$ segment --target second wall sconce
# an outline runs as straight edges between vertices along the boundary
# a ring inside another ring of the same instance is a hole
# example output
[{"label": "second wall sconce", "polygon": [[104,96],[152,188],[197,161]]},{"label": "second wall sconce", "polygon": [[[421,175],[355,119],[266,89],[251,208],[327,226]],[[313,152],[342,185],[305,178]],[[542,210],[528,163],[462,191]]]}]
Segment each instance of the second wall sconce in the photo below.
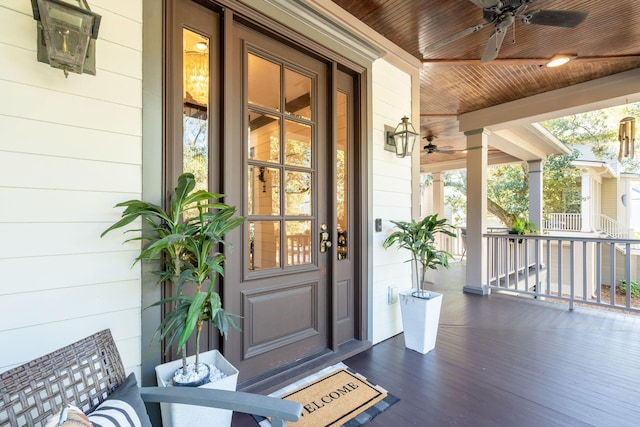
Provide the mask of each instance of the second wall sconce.
[{"label": "second wall sconce", "polygon": [[62,69],[67,78],[69,72],[79,73],[96,74],[95,57],[95,45],[101,20],[101,16],[91,11],[86,0],[31,0],[34,19],[38,22],[37,55],[38,61],[50,64],[52,67]]},{"label": "second wall sconce", "polygon": [[415,141],[418,135],[413,126],[409,121],[409,117],[404,116],[401,121],[394,130],[391,126],[385,126],[385,137],[384,148],[385,150],[395,152],[397,157],[402,158],[408,155],[411,155]]}]

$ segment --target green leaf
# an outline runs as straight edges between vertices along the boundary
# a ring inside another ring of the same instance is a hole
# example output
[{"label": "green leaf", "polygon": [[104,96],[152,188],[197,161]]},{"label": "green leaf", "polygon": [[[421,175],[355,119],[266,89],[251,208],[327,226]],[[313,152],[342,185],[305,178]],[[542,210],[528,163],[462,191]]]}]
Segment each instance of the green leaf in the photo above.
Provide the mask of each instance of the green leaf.
[{"label": "green leaf", "polygon": [[178,349],[180,351],[194,331],[203,310],[203,308],[207,300],[208,294],[203,292],[196,292],[192,298],[186,319],[185,325],[178,344]]}]

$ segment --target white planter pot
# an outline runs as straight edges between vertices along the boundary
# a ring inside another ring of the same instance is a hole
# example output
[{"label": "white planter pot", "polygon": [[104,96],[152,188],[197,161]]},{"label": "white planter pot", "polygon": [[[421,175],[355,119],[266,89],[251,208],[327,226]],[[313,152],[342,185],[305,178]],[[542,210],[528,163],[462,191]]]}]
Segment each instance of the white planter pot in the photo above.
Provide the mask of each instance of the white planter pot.
[{"label": "white planter pot", "polygon": [[[180,404],[160,403],[163,427],[196,426],[204,426],[227,427],[231,426],[232,411],[219,409]],[[238,370],[225,359],[219,351],[213,350],[200,354],[200,362],[215,366],[227,376],[217,381],[208,383],[199,388],[208,388],[235,391],[238,377]],[[178,360],[163,364],[155,367],[158,386],[167,387],[175,371],[182,366],[182,360]],[[194,363],[195,355],[187,358],[188,363]]]},{"label": "white planter pot", "polygon": [[412,290],[399,293],[404,333],[405,345],[408,348],[424,354],[434,349],[438,330],[442,299],[442,294],[429,291],[431,299],[424,299],[411,296]]}]

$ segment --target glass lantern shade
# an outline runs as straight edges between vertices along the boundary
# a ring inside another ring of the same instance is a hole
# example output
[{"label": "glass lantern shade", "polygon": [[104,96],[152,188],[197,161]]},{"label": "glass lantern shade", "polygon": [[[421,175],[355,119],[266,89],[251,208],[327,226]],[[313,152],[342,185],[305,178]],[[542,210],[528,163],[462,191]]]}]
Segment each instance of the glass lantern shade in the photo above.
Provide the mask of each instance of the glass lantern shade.
[{"label": "glass lantern shade", "polygon": [[412,124],[408,121],[408,117],[404,116],[401,121],[395,129],[393,134],[393,138],[395,145],[396,157],[402,158],[411,153],[416,140],[417,134]]},{"label": "glass lantern shade", "polygon": [[34,19],[38,20],[41,33],[39,37],[43,38],[46,49],[46,57],[39,52],[38,59],[49,63],[52,67],[62,69],[66,75],[70,72],[83,73],[89,47],[92,39],[96,40],[101,17],[90,10],[86,0],[67,1],[55,0],[32,0]]}]

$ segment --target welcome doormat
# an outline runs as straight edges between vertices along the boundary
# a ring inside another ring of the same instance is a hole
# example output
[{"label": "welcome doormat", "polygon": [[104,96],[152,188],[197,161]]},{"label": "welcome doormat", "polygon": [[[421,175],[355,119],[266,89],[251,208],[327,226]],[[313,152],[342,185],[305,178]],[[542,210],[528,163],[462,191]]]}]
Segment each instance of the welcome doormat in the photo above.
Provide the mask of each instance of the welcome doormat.
[{"label": "welcome doormat", "polygon": [[[346,365],[340,363],[301,380],[271,394],[273,396],[298,402],[303,405],[302,416],[298,422],[288,424],[297,427],[335,427],[339,426],[356,427],[366,423],[399,400],[381,387],[372,383],[362,376],[349,369]],[[271,424],[267,419],[260,417],[255,417],[261,427],[267,427]]]}]

